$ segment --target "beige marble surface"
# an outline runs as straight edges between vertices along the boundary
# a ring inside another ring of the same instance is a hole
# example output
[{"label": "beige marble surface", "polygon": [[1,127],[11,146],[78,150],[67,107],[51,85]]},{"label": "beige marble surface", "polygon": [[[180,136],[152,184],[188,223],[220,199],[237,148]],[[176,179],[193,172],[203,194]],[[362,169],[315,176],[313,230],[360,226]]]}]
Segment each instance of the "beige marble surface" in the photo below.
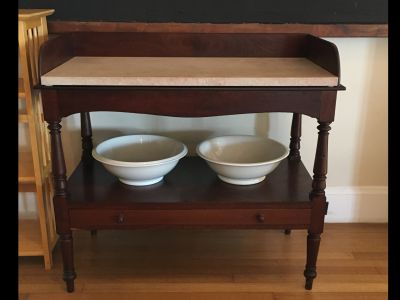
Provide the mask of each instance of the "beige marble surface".
[{"label": "beige marble surface", "polygon": [[305,58],[241,58],[219,57],[75,57],[40,77],[43,85],[95,85],[118,86],[336,86],[339,78]]}]

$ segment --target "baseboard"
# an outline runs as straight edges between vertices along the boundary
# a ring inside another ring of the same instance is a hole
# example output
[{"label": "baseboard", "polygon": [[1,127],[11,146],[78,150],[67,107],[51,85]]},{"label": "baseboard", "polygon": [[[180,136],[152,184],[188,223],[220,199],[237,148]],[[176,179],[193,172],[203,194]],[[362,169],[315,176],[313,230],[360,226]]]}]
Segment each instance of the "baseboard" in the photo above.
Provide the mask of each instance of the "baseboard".
[{"label": "baseboard", "polygon": [[326,190],[327,201],[329,202],[329,206],[328,213],[325,219],[326,223],[355,223],[359,222],[374,223],[388,222],[388,186],[338,186],[336,187],[327,187]]}]

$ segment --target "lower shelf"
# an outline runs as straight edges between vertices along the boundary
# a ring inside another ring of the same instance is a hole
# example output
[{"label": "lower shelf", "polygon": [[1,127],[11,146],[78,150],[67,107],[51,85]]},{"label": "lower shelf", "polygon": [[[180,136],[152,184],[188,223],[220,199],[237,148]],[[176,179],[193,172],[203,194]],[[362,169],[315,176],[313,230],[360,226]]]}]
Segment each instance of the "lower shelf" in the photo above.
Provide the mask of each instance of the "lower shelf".
[{"label": "lower shelf", "polygon": [[204,160],[198,157],[186,157],[160,182],[147,186],[136,187],[123,184],[99,163],[93,159],[79,164],[68,180],[68,195],[67,202],[70,227],[81,229],[103,229],[164,228],[254,228],[307,229],[311,221],[312,204],[308,196],[311,189],[311,178],[301,161],[283,160],[275,170],[267,176],[265,180],[257,184],[245,186],[232,185],[221,181]]},{"label": "lower shelf", "polygon": [[244,186],[231,185],[220,180],[209,167],[205,161],[197,157],[186,157],[180,161],[176,167],[160,182],[150,186],[138,187],[129,186],[122,183],[105,169],[101,164],[94,160],[89,163],[81,163],[68,180],[68,186],[69,198],[67,203],[70,208],[145,209],[214,209],[219,208],[223,209],[234,208],[246,209],[259,208],[310,208],[309,194],[312,181],[302,162],[293,162],[286,159],[262,182],[254,185]]}]

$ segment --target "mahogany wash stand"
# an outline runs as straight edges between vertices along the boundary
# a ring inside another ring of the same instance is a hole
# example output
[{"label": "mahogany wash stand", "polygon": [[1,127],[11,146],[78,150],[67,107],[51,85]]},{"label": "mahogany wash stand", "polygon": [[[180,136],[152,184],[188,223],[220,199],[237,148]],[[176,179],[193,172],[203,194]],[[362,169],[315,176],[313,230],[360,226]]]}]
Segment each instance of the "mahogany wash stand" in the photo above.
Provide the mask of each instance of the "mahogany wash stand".
[{"label": "mahogany wash stand", "polygon": [[[104,33],[77,32],[65,34],[49,40],[41,47],[39,67],[42,83],[36,88],[41,89],[45,119],[48,123],[51,137],[52,161],[55,186],[54,204],[57,232],[60,236],[64,270],[63,278],[66,282],[67,292],[73,292],[76,275],[74,268],[72,229],[200,228],[263,229],[284,229],[287,234],[292,229],[308,229],[305,273],[305,289],[311,289],[316,274],[316,262],[328,204],[324,191],[326,184],[329,124],[334,120],[337,91],[346,89],[340,84],[340,66],[337,48],[331,43],[316,37],[304,34],[232,34],[184,33],[134,33],[130,32]],[[181,117],[203,117],[249,113],[276,112],[293,113],[289,156],[261,183],[248,186],[236,186],[222,182],[203,160],[197,157],[189,157],[182,159],[174,170],[166,176],[161,183],[145,187],[133,187],[122,184],[91,157],[92,145],[92,133],[89,111],[115,111]],[[206,85],[139,85],[87,84],[78,83],[43,85],[44,75],[69,62],[72,57],[101,57],[216,58],[274,58],[288,61],[292,58],[301,58],[314,65],[336,81],[333,85],[314,84],[321,79],[314,77],[307,85],[307,78],[279,75],[282,82],[268,85],[270,78],[265,74],[265,83],[238,85],[213,85],[212,80]],[[75,113],[81,113],[82,157],[80,164],[67,180],[61,136],[61,119]],[[318,138],[312,179],[305,168],[300,156],[301,118],[302,113],[318,120]]]}]

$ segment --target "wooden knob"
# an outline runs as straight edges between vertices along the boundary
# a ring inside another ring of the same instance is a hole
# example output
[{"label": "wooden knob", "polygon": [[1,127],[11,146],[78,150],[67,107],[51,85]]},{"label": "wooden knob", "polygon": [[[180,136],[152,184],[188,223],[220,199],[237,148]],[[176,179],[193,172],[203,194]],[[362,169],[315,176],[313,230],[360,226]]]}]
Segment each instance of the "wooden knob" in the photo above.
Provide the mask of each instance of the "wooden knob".
[{"label": "wooden knob", "polygon": [[261,223],[263,223],[265,220],[265,218],[263,214],[260,213],[259,212],[256,216],[257,221]]},{"label": "wooden knob", "polygon": [[123,213],[120,213],[117,218],[117,223],[121,224],[125,221],[125,217]]}]

